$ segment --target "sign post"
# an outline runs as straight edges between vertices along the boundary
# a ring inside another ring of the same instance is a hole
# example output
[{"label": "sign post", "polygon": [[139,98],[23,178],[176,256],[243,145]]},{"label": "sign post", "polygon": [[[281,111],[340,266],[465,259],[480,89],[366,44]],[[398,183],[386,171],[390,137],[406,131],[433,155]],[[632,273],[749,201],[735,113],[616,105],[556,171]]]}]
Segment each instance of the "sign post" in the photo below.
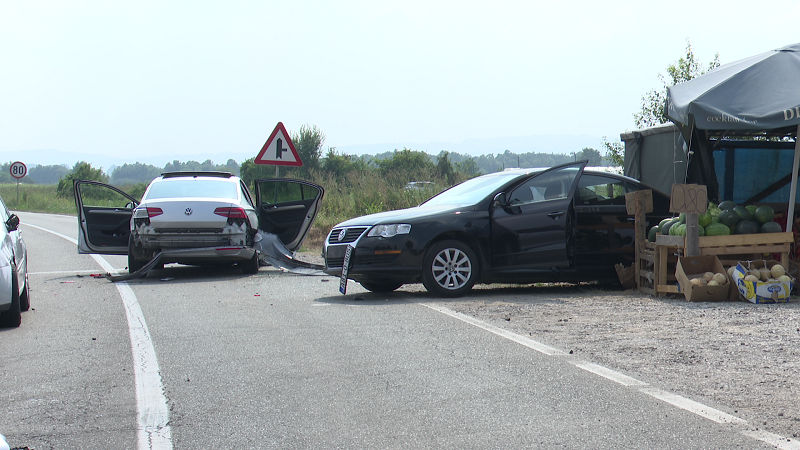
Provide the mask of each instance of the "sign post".
[{"label": "sign post", "polygon": [[279,165],[301,167],[303,163],[291,139],[282,122],[279,122],[254,160],[254,164],[267,165],[276,165],[276,179],[278,176]]},{"label": "sign post", "polygon": [[19,161],[10,164],[9,171],[12,177],[16,178],[17,182],[17,204],[19,204],[19,187],[20,179],[26,176],[27,172],[27,168],[25,164]]},{"label": "sign post", "polygon": [[686,213],[686,228],[685,256],[700,256],[699,244],[698,215],[706,212],[708,205],[707,187],[703,185],[689,184],[673,184],[671,194],[669,211],[675,213]]}]

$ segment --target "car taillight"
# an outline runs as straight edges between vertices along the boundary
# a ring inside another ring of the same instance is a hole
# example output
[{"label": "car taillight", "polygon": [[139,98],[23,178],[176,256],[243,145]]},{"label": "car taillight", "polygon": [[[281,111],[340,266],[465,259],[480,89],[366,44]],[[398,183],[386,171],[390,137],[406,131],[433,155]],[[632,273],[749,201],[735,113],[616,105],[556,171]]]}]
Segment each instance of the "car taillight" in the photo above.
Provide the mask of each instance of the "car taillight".
[{"label": "car taillight", "polygon": [[151,207],[146,207],[148,218],[150,218],[163,214],[163,210],[161,208]]},{"label": "car taillight", "polygon": [[221,216],[229,218],[238,219],[246,219],[247,215],[244,209],[240,207],[220,207],[215,209],[214,213]]}]

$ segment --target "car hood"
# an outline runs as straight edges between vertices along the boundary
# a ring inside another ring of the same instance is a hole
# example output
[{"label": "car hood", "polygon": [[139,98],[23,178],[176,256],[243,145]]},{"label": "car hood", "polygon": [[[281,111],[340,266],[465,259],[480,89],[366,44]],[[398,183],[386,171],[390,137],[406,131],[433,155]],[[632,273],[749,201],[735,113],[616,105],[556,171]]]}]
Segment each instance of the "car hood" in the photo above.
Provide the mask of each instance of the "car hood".
[{"label": "car hood", "polygon": [[416,207],[389,211],[367,215],[355,218],[340,223],[334,227],[369,226],[383,224],[400,223],[413,222],[418,219],[423,219],[434,215],[453,214],[460,211],[472,210],[474,206],[467,206],[457,205],[449,206],[443,205],[427,206],[424,205]]}]

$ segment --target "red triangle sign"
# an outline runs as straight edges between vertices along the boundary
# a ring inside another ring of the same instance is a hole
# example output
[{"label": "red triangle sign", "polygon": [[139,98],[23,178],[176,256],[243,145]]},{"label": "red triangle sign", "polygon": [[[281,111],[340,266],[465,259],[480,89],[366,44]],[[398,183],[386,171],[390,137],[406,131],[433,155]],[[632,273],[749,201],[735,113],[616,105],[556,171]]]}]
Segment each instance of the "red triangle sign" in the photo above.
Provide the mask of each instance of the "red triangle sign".
[{"label": "red triangle sign", "polygon": [[254,160],[254,164],[271,165],[300,166],[304,165],[293,144],[282,122],[279,122],[270,136]]}]

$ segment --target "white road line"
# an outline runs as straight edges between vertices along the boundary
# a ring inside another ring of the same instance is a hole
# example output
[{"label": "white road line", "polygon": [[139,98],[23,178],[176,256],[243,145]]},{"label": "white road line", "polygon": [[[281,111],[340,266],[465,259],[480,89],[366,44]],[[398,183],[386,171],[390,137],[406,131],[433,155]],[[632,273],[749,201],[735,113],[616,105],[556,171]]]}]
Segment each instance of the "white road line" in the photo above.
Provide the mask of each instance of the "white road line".
[{"label": "white road line", "polygon": [[744,420],[728,414],[678,395],[654,388],[644,387],[639,389],[641,392],[695,414],[721,424],[729,424],[744,425],[748,423]]},{"label": "white road line", "polygon": [[[596,364],[583,361],[568,361],[573,365],[596,375],[601,376],[624,386],[636,387],[638,391],[642,393],[717,423],[745,427],[749,424],[745,420],[675,394],[651,387],[646,383],[613,370]],[[517,334],[489,324],[477,319],[444,307],[423,303],[421,305],[462,321],[550,356],[564,356],[569,357],[566,352]],[[800,441],[789,439],[773,433],[745,428],[738,430],[741,434],[773,446],[781,450],[800,450]]]},{"label": "white road line", "polygon": [[608,368],[592,363],[580,361],[570,362],[580,368],[589,372],[603,377],[625,386],[644,386],[648,384]]},{"label": "white road line", "polygon": [[531,339],[494,326],[469,316],[450,310],[450,309],[430,304],[421,304],[424,306],[490,332],[497,335],[515,342],[549,356],[563,356],[568,354],[560,350],[538,342]]},{"label": "white road line", "polygon": [[[119,292],[125,307],[133,356],[138,418],[137,438],[139,450],[172,450],[171,431],[169,424],[169,412],[155,351],[143,313],[136,297],[129,285],[123,282],[116,282],[115,286]],[[118,274],[117,270],[100,255],[90,255],[107,273]],[[24,225],[47,232],[67,240],[77,246],[77,240],[63,234],[36,225],[26,224]]]}]

